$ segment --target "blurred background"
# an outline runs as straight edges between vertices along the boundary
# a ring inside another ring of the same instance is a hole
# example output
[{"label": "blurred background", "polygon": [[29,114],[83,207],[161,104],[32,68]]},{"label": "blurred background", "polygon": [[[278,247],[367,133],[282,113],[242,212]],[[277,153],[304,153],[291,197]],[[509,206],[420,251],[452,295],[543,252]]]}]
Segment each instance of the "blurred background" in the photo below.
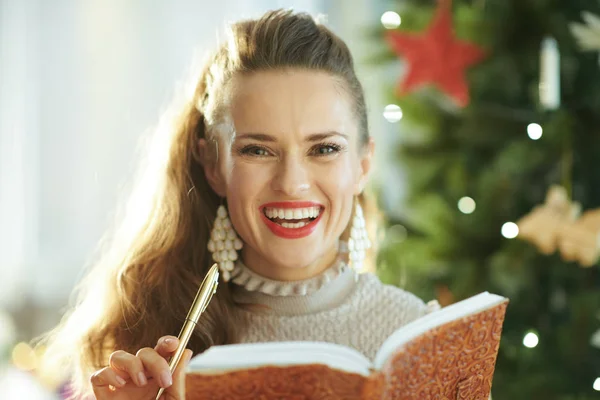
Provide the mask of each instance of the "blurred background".
[{"label": "blurred background", "polygon": [[53,398],[54,394],[35,379],[35,357],[26,343],[36,336],[53,327],[60,319],[72,290],[95,251],[102,235],[112,221],[119,200],[128,190],[128,182],[137,166],[140,147],[144,138],[149,136],[195,59],[216,46],[228,22],[260,15],[270,9],[284,7],[324,15],[330,27],[346,40],[354,53],[374,111],[373,130],[379,136],[397,134],[382,117],[383,98],[377,74],[371,72],[363,56],[370,42],[364,31],[377,23],[386,6],[385,2],[361,0],[353,1],[204,0],[142,1],[90,0],[86,1],[0,0],[0,379],[5,398],[25,399]]},{"label": "blurred background", "polygon": [[371,132],[377,142],[376,170],[372,183],[388,221],[381,234],[378,274],[384,281],[410,289],[425,299],[437,298],[444,306],[487,289],[510,298],[493,387],[494,399],[600,399],[600,167],[600,2],[593,0],[443,0],[393,0],[220,1],[0,0],[0,380],[5,398],[59,399],[60,389],[36,374],[36,355],[27,342],[58,323],[72,291],[107,228],[137,164],[138,147],[155,126],[195,58],[218,43],[226,23],[282,6],[324,15],[329,26],[350,45],[367,97]]}]

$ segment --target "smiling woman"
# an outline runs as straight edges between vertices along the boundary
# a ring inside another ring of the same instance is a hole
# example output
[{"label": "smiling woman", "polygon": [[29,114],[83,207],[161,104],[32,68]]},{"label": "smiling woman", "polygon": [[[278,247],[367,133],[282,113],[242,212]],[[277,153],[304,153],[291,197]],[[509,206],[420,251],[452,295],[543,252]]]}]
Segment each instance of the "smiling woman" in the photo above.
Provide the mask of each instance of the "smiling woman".
[{"label": "smiling woman", "polygon": [[363,91],[354,71],[352,57],[343,41],[308,15],[275,10],[258,19],[233,23],[227,41],[214,53],[196,81],[194,94],[182,109],[177,123],[159,141],[142,182],[156,182],[151,195],[134,196],[132,212],[126,215],[107,252],[79,288],[80,299],[61,324],[45,338],[49,355],[66,364],[80,396],[93,392],[97,399],[146,399],[161,386],[169,399],[183,399],[181,367],[171,377],[166,360],[177,346],[177,339],[166,335],[177,334],[200,283],[214,261],[218,264],[223,282],[188,344],[196,354],[215,344],[295,340],[327,341],[352,346],[371,358],[390,332],[426,313],[425,303],[399,288],[383,285],[373,273],[358,273],[371,243],[366,232],[369,216],[363,197],[374,153],[374,143],[369,135]]},{"label": "smiling woman", "polygon": [[[338,240],[348,225],[356,196],[363,191],[371,163],[373,144],[370,139],[361,138],[359,119],[353,109],[353,99],[339,77],[326,72],[288,68],[281,70],[260,71],[235,77],[232,82],[228,101],[232,118],[233,141],[221,141],[221,157],[213,167],[205,166],[211,187],[221,196],[226,198],[231,221],[246,244],[241,255],[248,268],[268,278],[285,281],[307,279],[319,274],[333,264],[338,255]],[[206,148],[206,139],[199,139],[199,146]],[[313,219],[309,220],[309,211],[314,213]]]}]

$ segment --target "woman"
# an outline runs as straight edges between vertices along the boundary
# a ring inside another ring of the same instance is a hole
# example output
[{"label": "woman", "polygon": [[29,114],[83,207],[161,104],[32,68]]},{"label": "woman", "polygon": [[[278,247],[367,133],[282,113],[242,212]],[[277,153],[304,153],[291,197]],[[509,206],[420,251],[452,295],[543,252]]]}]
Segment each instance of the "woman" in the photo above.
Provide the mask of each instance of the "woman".
[{"label": "woman", "polygon": [[80,301],[48,338],[49,354],[68,356],[75,368],[73,381],[81,396],[93,392],[98,399],[148,399],[162,386],[168,399],[183,399],[181,367],[171,377],[166,360],[177,346],[177,335],[200,282],[214,261],[220,266],[222,282],[187,349],[182,366],[193,356],[213,345],[241,342],[296,340],[318,340],[350,345],[372,358],[386,337],[396,329],[426,313],[426,305],[411,294],[383,284],[372,274],[355,274],[366,258],[369,241],[366,231],[368,213],[363,193],[371,166],[374,146],[368,131],[364,93],[355,74],[349,49],[339,38],[308,15],[275,10],[258,19],[233,24],[228,39],[210,59],[195,84],[195,91],[167,136],[159,136],[143,184],[154,184],[151,196],[140,191],[107,252],[80,287]]}]

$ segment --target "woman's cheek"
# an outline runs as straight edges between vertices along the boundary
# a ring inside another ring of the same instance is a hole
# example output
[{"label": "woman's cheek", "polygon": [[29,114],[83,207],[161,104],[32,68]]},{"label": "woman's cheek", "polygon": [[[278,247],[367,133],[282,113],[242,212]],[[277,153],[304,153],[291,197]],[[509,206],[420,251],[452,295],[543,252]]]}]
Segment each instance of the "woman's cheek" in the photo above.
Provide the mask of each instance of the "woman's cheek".
[{"label": "woman's cheek", "polygon": [[354,185],[356,172],[356,168],[353,168],[352,163],[345,161],[347,162],[335,162],[321,166],[314,174],[315,178],[321,187],[344,191],[347,189],[351,191]]},{"label": "woman's cheek", "polygon": [[237,164],[231,171],[228,182],[228,192],[229,196],[235,196],[235,200],[255,201],[257,196],[265,192],[265,185],[268,184],[270,177],[269,169],[264,166]]}]

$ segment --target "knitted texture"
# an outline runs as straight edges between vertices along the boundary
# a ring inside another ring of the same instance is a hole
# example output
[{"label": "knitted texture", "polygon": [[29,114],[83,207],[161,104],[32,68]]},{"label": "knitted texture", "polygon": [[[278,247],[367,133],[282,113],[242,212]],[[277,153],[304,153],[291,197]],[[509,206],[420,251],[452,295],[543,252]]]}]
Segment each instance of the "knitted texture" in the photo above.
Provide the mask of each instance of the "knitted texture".
[{"label": "knitted texture", "polygon": [[[366,273],[359,275],[351,290],[332,308],[313,312],[305,310],[294,315],[283,315],[279,313],[260,313],[246,310],[242,312],[250,322],[239,342],[246,343],[281,341],[315,341],[330,342],[348,346],[359,351],[372,360],[385,340],[397,329],[427,313],[428,309],[424,302],[412,294],[396,287],[382,284],[375,275]],[[338,290],[328,285],[320,290],[326,292],[330,289]]]}]

